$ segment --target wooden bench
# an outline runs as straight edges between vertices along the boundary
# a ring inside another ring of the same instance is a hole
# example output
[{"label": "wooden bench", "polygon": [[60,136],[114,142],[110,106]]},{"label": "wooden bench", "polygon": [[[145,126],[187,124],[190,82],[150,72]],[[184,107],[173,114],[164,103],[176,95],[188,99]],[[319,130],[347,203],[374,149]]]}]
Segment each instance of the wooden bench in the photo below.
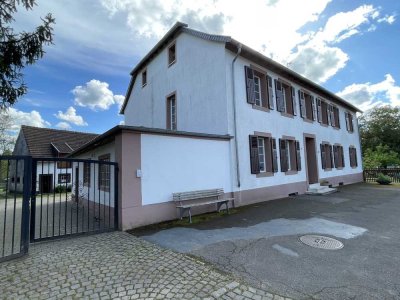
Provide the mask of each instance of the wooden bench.
[{"label": "wooden bench", "polygon": [[192,191],[186,192],[173,193],[173,199],[176,204],[176,207],[179,208],[180,214],[180,219],[182,219],[186,211],[188,212],[189,222],[192,223],[191,210],[192,207],[207,205],[212,204],[217,204],[217,211],[220,212],[222,205],[225,205],[227,213],[229,213],[229,203],[231,200],[234,208],[234,198],[220,198],[224,193],[223,187],[217,189],[213,189]]}]

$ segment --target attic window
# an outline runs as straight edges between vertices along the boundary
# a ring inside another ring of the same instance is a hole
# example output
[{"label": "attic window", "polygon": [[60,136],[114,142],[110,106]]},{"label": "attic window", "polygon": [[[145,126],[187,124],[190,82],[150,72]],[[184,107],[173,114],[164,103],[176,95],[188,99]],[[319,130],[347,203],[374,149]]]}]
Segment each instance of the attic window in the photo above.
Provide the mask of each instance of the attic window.
[{"label": "attic window", "polygon": [[144,87],[147,83],[147,70],[144,70],[142,73],[142,87]]},{"label": "attic window", "polygon": [[176,62],[176,48],[175,44],[172,44],[168,49],[168,65],[171,65]]}]

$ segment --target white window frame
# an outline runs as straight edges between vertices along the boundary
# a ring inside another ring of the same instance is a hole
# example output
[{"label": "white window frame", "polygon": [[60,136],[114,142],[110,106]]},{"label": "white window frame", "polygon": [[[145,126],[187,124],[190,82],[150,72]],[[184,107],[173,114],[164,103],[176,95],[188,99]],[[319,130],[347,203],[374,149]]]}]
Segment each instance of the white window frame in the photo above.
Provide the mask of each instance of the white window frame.
[{"label": "white window frame", "polygon": [[261,78],[259,76],[255,75],[254,76],[254,87],[255,101],[255,105],[258,106],[262,107],[261,90]]},{"label": "white window frame", "polygon": [[292,171],[293,169],[292,162],[291,164],[292,160],[290,148],[290,144],[291,140],[286,139],[285,141],[286,145],[286,150],[285,150],[287,154],[287,161],[288,167],[288,171]]},{"label": "white window frame", "polygon": [[176,95],[171,95],[168,100],[169,101],[170,101],[169,105],[170,111],[169,110],[170,124],[171,130],[177,130],[177,124],[176,107]]},{"label": "white window frame", "polygon": [[265,147],[265,138],[263,137],[259,137],[257,138],[258,144],[258,157],[260,169],[260,173],[262,173],[266,172],[266,166]]}]

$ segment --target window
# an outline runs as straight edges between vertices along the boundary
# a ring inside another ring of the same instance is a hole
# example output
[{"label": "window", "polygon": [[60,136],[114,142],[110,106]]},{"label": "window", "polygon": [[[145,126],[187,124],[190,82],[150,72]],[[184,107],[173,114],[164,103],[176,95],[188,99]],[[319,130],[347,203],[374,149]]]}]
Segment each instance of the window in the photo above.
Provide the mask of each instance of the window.
[{"label": "window", "polygon": [[354,168],[358,166],[357,158],[357,154],[356,149],[354,146],[350,146],[349,149],[350,165],[353,169]]},{"label": "window", "polygon": [[168,65],[171,65],[176,62],[176,46],[177,45],[173,44],[168,48]]},{"label": "window", "polygon": [[142,73],[142,87],[144,87],[147,83],[147,70],[144,70]]},{"label": "window", "polygon": [[175,94],[172,95],[168,97],[167,98],[167,129],[172,130],[177,130],[177,115],[176,102],[176,98]]},{"label": "window", "polygon": [[84,162],[83,171],[83,182],[84,186],[90,186],[91,174],[91,166],[89,162]]},{"label": "window", "polygon": [[57,169],[67,169],[72,167],[72,165],[70,161],[59,161],[61,162],[57,162]]},{"label": "window", "polygon": [[259,107],[274,109],[273,96],[272,78],[261,71],[255,70],[245,65],[246,92],[247,98],[247,102],[254,105],[254,108]]},{"label": "window", "polygon": [[337,168],[342,168],[345,166],[344,161],[344,156],[343,147],[340,145],[335,145],[333,146],[334,162],[334,167]]},{"label": "window", "polygon": [[312,121],[315,120],[316,116],[315,109],[315,104],[314,97],[304,91],[300,90],[298,91],[299,97],[300,116],[304,119]]},{"label": "window", "polygon": [[299,141],[293,140],[295,139],[281,139],[279,140],[280,148],[280,155],[281,171],[283,172],[296,171],[300,171],[301,169],[301,161]]},{"label": "window", "polygon": [[327,170],[331,170],[333,167],[333,156],[332,151],[333,153],[333,146],[328,143],[324,142],[320,145],[321,151],[321,161],[322,169]]},{"label": "window", "polygon": [[336,106],[332,105],[330,105],[328,106],[329,118],[329,122],[331,126],[336,128],[340,128],[339,111],[339,110]]},{"label": "window", "polygon": [[276,139],[269,137],[263,136],[251,135],[249,136],[250,148],[250,156],[251,174],[258,174],[262,173],[264,174],[278,172],[277,162],[277,158]]},{"label": "window", "polygon": [[290,85],[285,83],[280,80],[275,80],[275,90],[276,98],[277,110],[284,113],[291,115],[296,115],[295,89],[291,86]]},{"label": "window", "polygon": [[[101,163],[99,163],[98,174],[98,179],[99,189],[103,191],[109,191],[110,189],[110,165]],[[110,154],[105,154],[107,155],[103,155],[98,158],[99,161],[108,162],[110,161]]]},{"label": "window", "polygon": [[347,112],[345,112],[346,128],[348,132],[352,132],[354,131],[353,120],[353,115],[351,113]]},{"label": "window", "polygon": [[69,173],[65,173],[67,174],[58,174],[58,183],[61,184],[66,183],[70,183],[71,181],[71,174]]}]

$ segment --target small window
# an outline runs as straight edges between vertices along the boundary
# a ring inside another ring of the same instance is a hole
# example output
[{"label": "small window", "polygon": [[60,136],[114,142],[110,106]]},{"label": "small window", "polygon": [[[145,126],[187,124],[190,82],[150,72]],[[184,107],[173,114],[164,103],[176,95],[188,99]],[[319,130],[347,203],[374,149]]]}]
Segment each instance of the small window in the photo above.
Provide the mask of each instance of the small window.
[{"label": "small window", "polygon": [[333,167],[333,146],[328,143],[323,143],[320,145],[321,151],[321,165],[322,169],[327,170],[331,170]]},{"label": "small window", "polygon": [[171,65],[176,62],[176,45],[175,44],[171,45],[168,49],[168,65]]},{"label": "small window", "polygon": [[284,113],[295,116],[297,114],[296,110],[295,95],[295,91],[294,87],[279,80],[275,80],[275,90],[276,98],[277,110],[283,113]]},{"label": "small window", "polygon": [[71,181],[71,174],[67,173],[65,174],[58,174],[58,183],[61,184],[66,183],[70,183]]},{"label": "small window", "polygon": [[167,129],[172,130],[177,130],[177,115],[176,102],[176,98],[175,93],[167,98]]},{"label": "small window", "polygon": [[345,112],[346,128],[348,132],[352,132],[354,131],[353,120],[353,115],[351,113],[347,112]]},{"label": "small window", "polygon": [[343,146],[339,145],[334,145],[333,147],[334,165],[335,168],[342,168],[345,166],[344,161],[344,157]]},{"label": "small window", "polygon": [[356,149],[354,146],[350,146],[349,149],[350,166],[350,167],[354,168],[358,166],[357,158],[357,154]]},{"label": "small window", "polygon": [[[103,191],[107,191],[107,193],[110,189],[110,166],[109,164],[99,163],[98,172],[98,179],[99,189]],[[110,154],[106,154],[101,156],[98,158],[99,161],[108,162],[110,161]]]},{"label": "small window", "polygon": [[262,106],[261,93],[261,82],[260,77],[256,76],[254,76],[254,85],[255,101],[255,105],[260,106]]},{"label": "small window", "polygon": [[147,70],[144,70],[142,73],[142,87],[144,87],[147,83]]},{"label": "small window", "polygon": [[307,92],[301,90],[300,89],[298,93],[299,95],[300,116],[304,119],[310,121],[314,121],[316,116],[315,115],[315,104],[314,97],[310,94]]},{"label": "small window", "polygon": [[259,168],[260,172],[264,172],[266,171],[265,160],[265,138],[261,137],[259,137],[258,140],[258,152],[259,164]]},{"label": "small window", "polygon": [[250,149],[250,165],[252,174],[269,173],[274,173],[278,171],[277,166],[277,160],[276,139],[269,137],[263,136],[249,135]]},{"label": "small window", "polygon": [[280,139],[280,154],[281,170],[282,172],[295,171],[300,171],[301,169],[301,162],[300,149],[299,142],[295,140],[287,139]]},{"label": "small window", "polygon": [[89,162],[84,162],[83,177],[83,182],[84,186],[90,186],[90,181],[91,177],[90,174],[91,167]]}]

